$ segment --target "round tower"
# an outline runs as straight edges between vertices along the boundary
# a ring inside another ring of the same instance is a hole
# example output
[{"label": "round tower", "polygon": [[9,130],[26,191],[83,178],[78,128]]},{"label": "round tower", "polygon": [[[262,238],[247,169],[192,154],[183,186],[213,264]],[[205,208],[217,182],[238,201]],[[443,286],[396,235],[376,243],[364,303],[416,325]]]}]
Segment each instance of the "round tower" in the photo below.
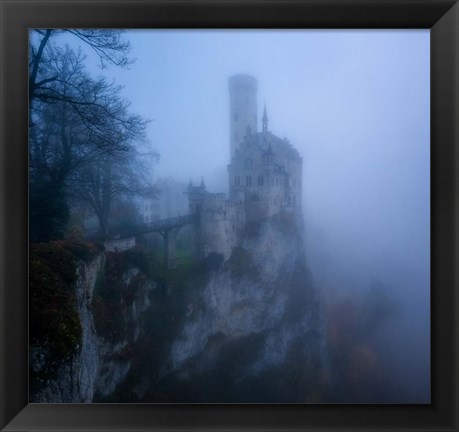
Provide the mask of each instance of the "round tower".
[{"label": "round tower", "polygon": [[239,146],[243,141],[248,129],[252,133],[257,132],[257,80],[252,76],[241,74],[230,76],[229,81],[230,107],[230,155],[231,160]]}]

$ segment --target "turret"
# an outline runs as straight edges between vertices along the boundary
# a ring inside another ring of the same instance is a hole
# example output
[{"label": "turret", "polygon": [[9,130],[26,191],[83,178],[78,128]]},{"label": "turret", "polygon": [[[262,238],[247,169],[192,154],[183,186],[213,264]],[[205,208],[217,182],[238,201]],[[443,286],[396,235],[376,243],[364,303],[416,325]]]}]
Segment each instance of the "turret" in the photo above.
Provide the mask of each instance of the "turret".
[{"label": "turret", "polygon": [[268,130],[268,118],[266,108],[266,103],[264,106],[264,110],[262,120],[262,131],[265,136]]}]

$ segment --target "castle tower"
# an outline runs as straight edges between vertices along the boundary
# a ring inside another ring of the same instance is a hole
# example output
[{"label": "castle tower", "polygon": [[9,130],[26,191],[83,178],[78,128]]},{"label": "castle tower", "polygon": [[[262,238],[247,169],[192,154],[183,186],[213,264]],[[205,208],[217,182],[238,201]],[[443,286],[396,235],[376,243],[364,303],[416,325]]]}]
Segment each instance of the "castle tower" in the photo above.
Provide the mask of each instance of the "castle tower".
[{"label": "castle tower", "polygon": [[254,77],[247,75],[240,74],[229,77],[230,113],[230,155],[231,160],[239,146],[243,141],[248,129],[253,133],[257,133],[257,81]]}]

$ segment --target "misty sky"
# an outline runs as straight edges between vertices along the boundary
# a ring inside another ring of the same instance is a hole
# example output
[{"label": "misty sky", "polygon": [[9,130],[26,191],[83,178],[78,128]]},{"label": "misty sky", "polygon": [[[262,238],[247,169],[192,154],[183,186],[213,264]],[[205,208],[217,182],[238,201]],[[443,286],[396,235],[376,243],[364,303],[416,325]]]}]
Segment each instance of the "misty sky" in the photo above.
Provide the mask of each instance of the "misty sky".
[{"label": "misty sky", "polygon": [[102,71],[95,66],[95,58],[89,57],[90,71],[113,78],[125,87],[124,94],[132,103],[131,110],[153,121],[147,130],[151,145],[161,156],[160,163],[153,167],[155,177],[173,176],[178,180],[199,182],[202,175],[211,191],[227,191],[227,165],[229,161],[229,112],[228,77],[236,73],[251,74],[258,79],[259,120],[265,101],[269,119],[269,130],[282,138],[287,137],[304,158],[303,175],[304,214],[306,222],[306,246],[312,272],[324,289],[363,290],[374,280],[383,282],[395,291],[406,308],[416,319],[409,322],[407,331],[423,337],[416,340],[416,352],[428,357],[429,344],[430,210],[430,36],[429,30],[343,31],[207,31],[137,30],[128,32],[136,61],[127,71],[112,67]]},{"label": "misty sky", "polygon": [[430,34],[428,30],[262,31],[216,30],[134,30],[126,33],[133,47],[131,54],[137,61],[127,70],[111,67],[102,71],[96,67],[96,59],[89,52],[88,63],[91,73],[107,75],[126,87],[122,93],[131,101],[132,111],[152,120],[148,128],[148,137],[152,147],[160,154],[160,162],[151,168],[155,177],[173,176],[178,180],[199,182],[203,175],[209,190],[227,192],[227,165],[229,161],[229,112],[228,77],[236,73],[249,73],[258,79],[259,118],[266,101],[270,131],[281,137],[287,137],[304,158],[303,177],[304,211],[312,243],[319,242],[326,254],[338,251],[342,257],[362,253],[362,261],[392,261],[398,266],[403,255],[403,267],[422,272],[422,278],[428,279],[430,208]]},{"label": "misty sky", "polygon": [[403,255],[402,267],[421,272],[423,279],[428,279],[430,206],[429,186],[430,142],[429,82],[430,78],[430,35],[428,30],[345,31],[131,31],[128,35],[133,47],[132,56],[138,59],[130,69],[125,71],[114,68],[104,71],[125,86],[125,95],[132,101],[132,110],[152,120],[148,133],[151,144],[161,155],[160,163],[153,168],[157,177],[169,175],[187,183],[191,177],[197,183],[202,175],[211,191],[227,191],[227,165],[229,161],[229,136],[228,77],[235,73],[249,73],[258,79],[259,119],[265,101],[267,106],[270,131],[281,137],[288,137],[304,158],[304,195],[305,219],[309,221],[311,241],[323,242],[331,255],[333,250],[341,256],[361,254],[362,264],[367,266],[382,260],[398,266]]}]

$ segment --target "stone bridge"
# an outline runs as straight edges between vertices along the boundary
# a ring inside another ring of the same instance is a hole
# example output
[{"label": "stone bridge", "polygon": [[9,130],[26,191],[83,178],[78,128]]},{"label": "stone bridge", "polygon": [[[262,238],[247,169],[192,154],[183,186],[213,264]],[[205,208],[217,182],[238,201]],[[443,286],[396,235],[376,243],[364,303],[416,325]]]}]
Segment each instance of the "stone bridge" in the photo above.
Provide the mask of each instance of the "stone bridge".
[{"label": "stone bridge", "polygon": [[175,268],[176,266],[175,244],[177,235],[181,228],[186,225],[196,223],[197,219],[196,215],[192,214],[182,216],[178,216],[146,223],[140,224],[134,227],[130,231],[130,235],[138,235],[157,232],[163,237],[165,248],[165,264],[167,269]]},{"label": "stone bridge", "polygon": [[[130,238],[134,241],[135,236],[150,233],[157,232],[164,238],[165,252],[165,264],[168,269],[176,267],[175,244],[177,235],[181,228],[186,225],[197,223],[198,219],[197,215],[193,214],[189,214],[182,216],[178,216],[145,223],[138,224],[130,227],[122,232],[111,232],[111,240],[105,240],[104,244],[107,250],[107,244],[111,244],[108,250],[125,250],[129,247]],[[87,229],[85,233],[87,239],[98,239],[98,229]]]},{"label": "stone bridge", "polygon": [[131,229],[131,234],[136,235],[144,234],[153,232],[157,232],[161,233],[181,228],[185,225],[195,223],[196,219],[195,214],[187,214],[189,215],[179,216],[173,217],[150,222],[137,225]]}]

